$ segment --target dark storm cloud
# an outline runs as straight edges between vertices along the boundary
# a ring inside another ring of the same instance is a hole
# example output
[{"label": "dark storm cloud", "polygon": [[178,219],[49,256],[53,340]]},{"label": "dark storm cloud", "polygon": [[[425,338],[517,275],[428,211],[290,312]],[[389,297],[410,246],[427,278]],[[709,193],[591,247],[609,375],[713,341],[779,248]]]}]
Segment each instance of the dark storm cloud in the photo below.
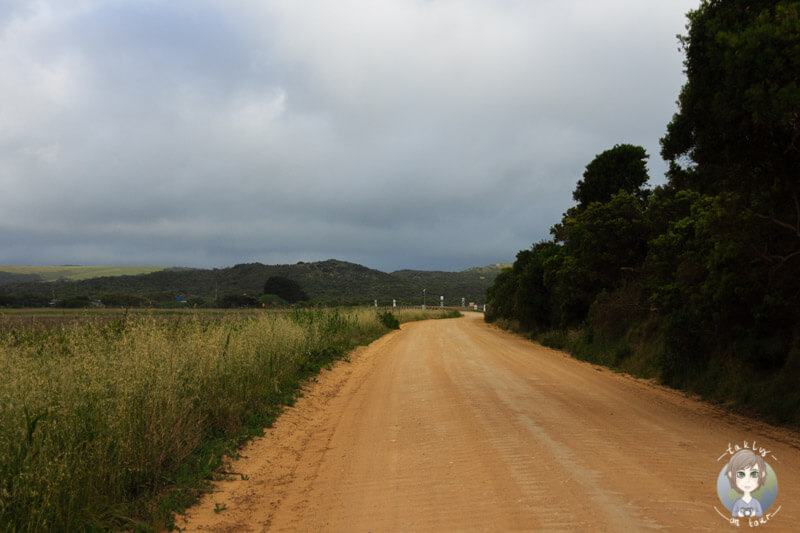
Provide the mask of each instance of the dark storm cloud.
[{"label": "dark storm cloud", "polygon": [[249,261],[272,263],[339,258],[386,270],[405,268],[458,269],[513,259],[517,251],[548,235],[548,229],[572,203],[571,193],[586,164],[598,153],[624,141],[647,147],[653,182],[663,182],[657,148],[683,80],[675,33],[683,32],[684,14],[698,2],[582,1],[397,0],[287,1],[92,1],[0,4],[0,98],[4,102],[0,131],[0,264],[148,264],[222,266]]}]

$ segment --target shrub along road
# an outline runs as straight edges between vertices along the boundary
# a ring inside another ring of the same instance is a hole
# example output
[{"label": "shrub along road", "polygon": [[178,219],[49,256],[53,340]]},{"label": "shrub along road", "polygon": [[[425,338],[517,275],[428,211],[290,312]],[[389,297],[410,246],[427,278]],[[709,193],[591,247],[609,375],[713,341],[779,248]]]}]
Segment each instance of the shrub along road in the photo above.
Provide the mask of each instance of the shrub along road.
[{"label": "shrub along road", "polygon": [[[800,529],[800,435],[728,413],[651,383],[622,376],[529,342],[484,323],[478,314],[462,318],[411,323],[352,354],[350,359],[321,374],[266,434],[241,452],[243,457],[229,465],[232,476],[175,523],[188,531],[314,530],[318,531],[571,530],[597,531],[682,530],[723,530],[731,528],[717,493],[717,478],[735,448],[757,445],[779,480],[778,497],[762,518],[761,527],[778,531]],[[755,519],[739,518],[739,527],[753,527]]]}]

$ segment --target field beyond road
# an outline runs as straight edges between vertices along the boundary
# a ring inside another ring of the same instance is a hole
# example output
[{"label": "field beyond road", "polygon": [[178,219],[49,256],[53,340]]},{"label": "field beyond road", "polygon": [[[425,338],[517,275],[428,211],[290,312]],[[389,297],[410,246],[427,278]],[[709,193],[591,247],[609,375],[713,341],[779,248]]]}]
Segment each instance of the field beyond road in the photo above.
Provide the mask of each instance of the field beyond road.
[{"label": "field beyond road", "polygon": [[[735,447],[760,447],[778,480],[777,498],[762,518],[761,528],[777,532],[800,528],[800,434],[737,416],[650,383],[613,373],[534,344],[484,323],[476,313],[460,319],[415,322],[351,353],[350,362],[340,362],[308,386],[303,397],[228,467],[233,474],[175,524],[187,531],[251,531],[274,530],[333,531],[446,531],[563,530],[567,531],[734,530],[717,495],[717,478]],[[752,527],[754,519],[740,518],[740,528]]]}]

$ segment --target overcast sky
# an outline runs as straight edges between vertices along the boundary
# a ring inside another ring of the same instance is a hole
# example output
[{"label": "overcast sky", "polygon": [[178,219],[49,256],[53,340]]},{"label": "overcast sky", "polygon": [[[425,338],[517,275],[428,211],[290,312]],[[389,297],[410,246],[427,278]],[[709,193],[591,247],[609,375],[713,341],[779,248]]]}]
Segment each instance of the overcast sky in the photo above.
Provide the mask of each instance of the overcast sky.
[{"label": "overcast sky", "polygon": [[549,229],[574,202],[571,195],[586,166],[597,154],[620,143],[640,144],[648,150],[651,185],[665,183],[658,142],[677,107],[675,101],[685,79],[676,34],[685,33],[686,13],[700,4],[693,0],[0,0],[0,264],[147,265],[225,267],[247,262],[278,264],[337,258],[389,272],[402,268],[449,270],[513,261],[517,252],[550,237]]}]

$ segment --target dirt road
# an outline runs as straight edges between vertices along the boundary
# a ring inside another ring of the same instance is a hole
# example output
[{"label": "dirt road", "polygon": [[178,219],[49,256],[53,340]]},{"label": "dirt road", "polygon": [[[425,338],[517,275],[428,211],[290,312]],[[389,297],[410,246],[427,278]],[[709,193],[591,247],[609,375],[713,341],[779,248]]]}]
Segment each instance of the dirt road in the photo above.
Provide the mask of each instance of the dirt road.
[{"label": "dirt road", "polygon": [[[477,314],[462,318],[411,323],[353,354],[351,360],[323,373],[265,435],[243,450],[244,457],[231,465],[235,480],[223,482],[176,524],[188,531],[498,531],[521,530],[565,531],[728,530],[756,528],[769,531],[800,531],[800,435],[724,412],[655,385],[607,371],[531,343],[485,324]],[[717,496],[717,478],[735,448],[754,445],[779,479],[777,497],[760,521],[740,517],[737,529]]]}]

